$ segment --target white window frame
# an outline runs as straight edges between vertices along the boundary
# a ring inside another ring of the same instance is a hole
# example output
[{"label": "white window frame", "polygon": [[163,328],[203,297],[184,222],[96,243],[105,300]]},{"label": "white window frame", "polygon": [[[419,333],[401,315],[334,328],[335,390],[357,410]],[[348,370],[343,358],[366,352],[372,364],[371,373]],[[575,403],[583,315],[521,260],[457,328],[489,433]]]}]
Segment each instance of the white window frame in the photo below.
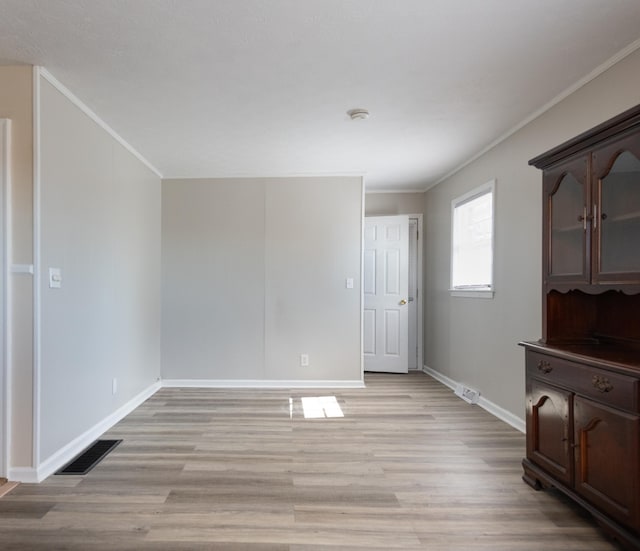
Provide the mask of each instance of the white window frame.
[{"label": "white window frame", "polygon": [[[451,201],[451,231],[450,254],[450,296],[457,297],[492,299],[495,291],[495,283],[494,279],[495,271],[495,232],[496,183],[496,179],[493,179],[456,198]],[[457,288],[453,286],[453,264],[454,232],[454,212],[457,207],[487,193],[492,193],[492,228],[491,251],[492,258],[491,269],[491,285],[488,287],[475,287]]]}]

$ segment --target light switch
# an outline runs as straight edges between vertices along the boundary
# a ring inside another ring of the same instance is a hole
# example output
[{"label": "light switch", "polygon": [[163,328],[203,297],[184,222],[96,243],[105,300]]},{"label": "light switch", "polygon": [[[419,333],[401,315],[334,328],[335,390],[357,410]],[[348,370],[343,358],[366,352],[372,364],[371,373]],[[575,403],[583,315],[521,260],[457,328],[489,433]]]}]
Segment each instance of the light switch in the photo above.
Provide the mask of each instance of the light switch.
[{"label": "light switch", "polygon": [[61,288],[62,280],[61,269],[57,268],[49,268],[49,288]]},{"label": "light switch", "polygon": [[354,279],[352,278],[347,278],[346,281],[346,288],[349,289],[353,289],[354,287]]}]

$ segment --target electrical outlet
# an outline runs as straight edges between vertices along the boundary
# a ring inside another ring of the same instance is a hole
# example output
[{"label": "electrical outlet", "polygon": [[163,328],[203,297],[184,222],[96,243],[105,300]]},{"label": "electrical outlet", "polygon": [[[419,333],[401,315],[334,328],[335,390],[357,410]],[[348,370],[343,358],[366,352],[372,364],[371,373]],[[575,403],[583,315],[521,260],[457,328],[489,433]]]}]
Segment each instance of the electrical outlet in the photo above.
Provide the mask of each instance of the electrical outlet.
[{"label": "electrical outlet", "polygon": [[117,378],[113,378],[112,383],[112,393],[114,396],[117,392]]},{"label": "electrical outlet", "polygon": [[300,365],[303,367],[309,366],[309,355],[307,354],[301,354],[300,357]]}]

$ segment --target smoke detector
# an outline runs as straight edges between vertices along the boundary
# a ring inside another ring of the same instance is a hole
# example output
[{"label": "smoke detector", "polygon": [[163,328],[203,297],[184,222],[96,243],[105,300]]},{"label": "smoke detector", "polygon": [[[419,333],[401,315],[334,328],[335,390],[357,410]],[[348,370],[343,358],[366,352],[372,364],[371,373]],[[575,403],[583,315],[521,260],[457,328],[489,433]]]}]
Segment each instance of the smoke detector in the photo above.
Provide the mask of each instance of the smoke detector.
[{"label": "smoke detector", "polygon": [[354,108],[356,109],[352,109],[347,112],[351,120],[364,120],[368,118],[369,116],[369,111],[366,109],[358,108]]}]

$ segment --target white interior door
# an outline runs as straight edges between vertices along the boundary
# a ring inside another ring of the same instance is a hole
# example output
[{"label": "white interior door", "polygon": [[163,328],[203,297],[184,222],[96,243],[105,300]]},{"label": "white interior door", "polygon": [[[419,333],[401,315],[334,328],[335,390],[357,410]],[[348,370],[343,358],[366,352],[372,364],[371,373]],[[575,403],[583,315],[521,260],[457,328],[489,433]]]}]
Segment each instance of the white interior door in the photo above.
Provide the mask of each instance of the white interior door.
[{"label": "white interior door", "polygon": [[365,217],[364,262],[364,275],[363,346],[365,371],[408,373],[408,234],[409,218],[405,215],[399,216],[375,217]]}]

